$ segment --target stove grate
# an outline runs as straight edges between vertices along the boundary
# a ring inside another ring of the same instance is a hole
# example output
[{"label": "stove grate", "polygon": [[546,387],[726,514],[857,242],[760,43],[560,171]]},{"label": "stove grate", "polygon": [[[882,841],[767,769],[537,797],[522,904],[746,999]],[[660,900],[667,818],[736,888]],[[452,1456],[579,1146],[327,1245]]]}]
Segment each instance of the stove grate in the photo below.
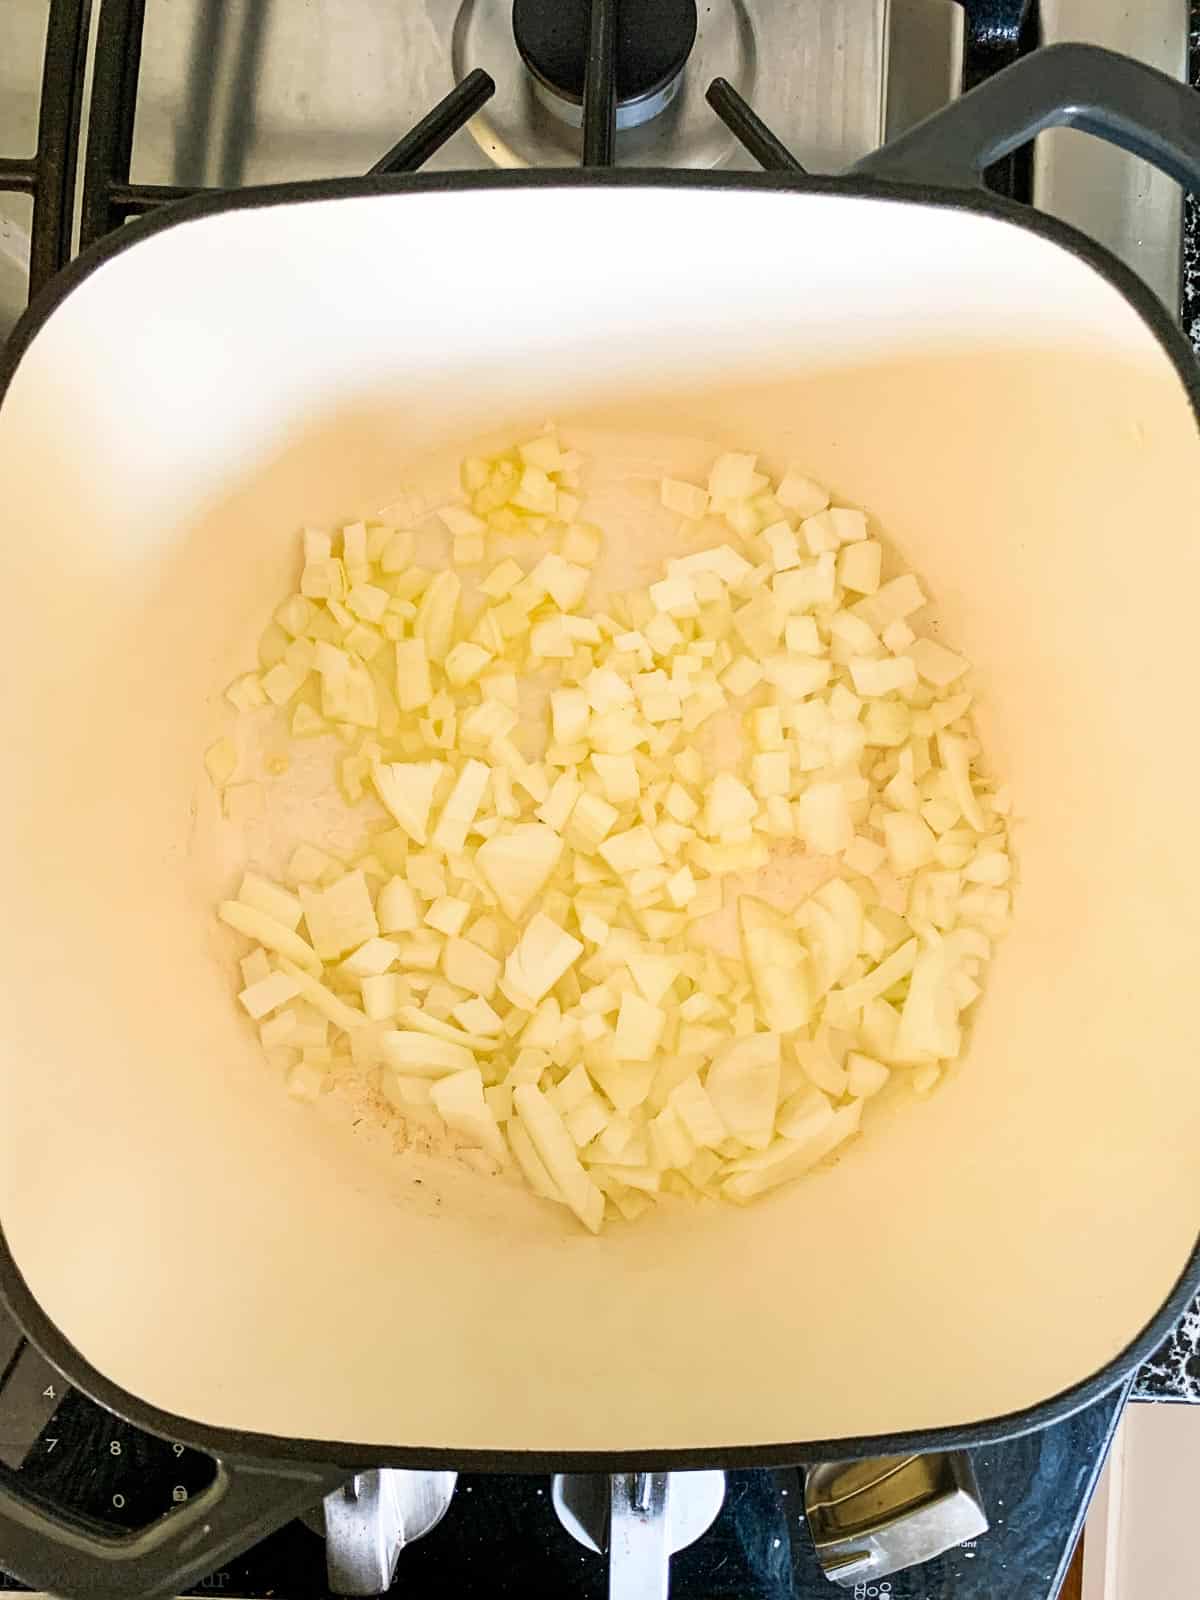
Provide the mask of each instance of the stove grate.
[{"label": "stove grate", "polygon": [[[102,0],[98,25],[80,223],[80,249],[90,245],[133,216],[144,214],[166,203],[209,191],[204,188],[138,184],[131,181],[135,113],[145,21],[145,0]],[[479,111],[494,92],[495,84],[485,72],[473,71],[370,169],[372,175],[415,171]]]},{"label": "stove grate", "polygon": [[31,297],[70,259],[76,161],[82,108],[91,0],[51,0],[48,19],[35,154],[27,158],[0,158],[0,191],[32,195],[33,205],[29,276]]}]

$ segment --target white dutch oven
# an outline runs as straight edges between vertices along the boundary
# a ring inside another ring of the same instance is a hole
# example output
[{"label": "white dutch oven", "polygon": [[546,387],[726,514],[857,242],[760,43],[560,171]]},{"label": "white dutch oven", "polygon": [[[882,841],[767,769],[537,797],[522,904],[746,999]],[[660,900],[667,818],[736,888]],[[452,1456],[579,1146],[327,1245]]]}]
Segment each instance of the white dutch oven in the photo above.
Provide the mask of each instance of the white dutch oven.
[{"label": "white dutch oven", "polygon": [[[144,1426],[213,1451],[226,1463],[213,1490],[150,1532],[110,1541],[0,1491],[0,1549],[27,1580],[94,1597],[168,1592],[365,1463],[541,1469],[772,1462],[979,1441],[1059,1416],[1117,1382],[1185,1303],[1200,1210],[1200,1076],[1195,1049],[1200,910],[1194,746],[1200,535],[1196,375],[1182,338],[1128,273],[1068,229],[957,183],[1047,122],[1073,120],[1129,142],[1186,178],[1200,173],[1195,104],[1186,90],[1094,51],[1035,56],[845,180],[648,173],[380,179],[249,192],[185,203],[123,230],[65,272],[18,329],[1,378],[3,737],[10,779],[1,792],[0,1283],[16,1315],[73,1383]],[[927,1105],[896,1110],[829,1173],[747,1211],[670,1212],[595,1240],[518,1189],[429,1162],[423,1181],[282,1096],[230,1002],[231,954],[211,912],[224,884],[200,757],[253,627],[289,578],[297,526],[367,513],[394,495],[408,463],[483,428],[511,430],[548,415],[792,457],[872,513],[932,591],[940,624],[981,669],[988,750],[1019,800],[1017,909],[963,1067]]]}]

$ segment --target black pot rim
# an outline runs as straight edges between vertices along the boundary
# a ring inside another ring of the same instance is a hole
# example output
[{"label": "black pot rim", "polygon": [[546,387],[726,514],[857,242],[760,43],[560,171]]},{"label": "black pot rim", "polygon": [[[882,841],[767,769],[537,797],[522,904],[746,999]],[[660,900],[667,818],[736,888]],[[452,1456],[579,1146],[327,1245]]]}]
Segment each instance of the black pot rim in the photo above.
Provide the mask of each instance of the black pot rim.
[{"label": "black pot rim", "polygon": [[[1124,1349],[1095,1372],[1038,1404],[966,1424],[823,1440],[629,1452],[451,1449],[434,1443],[399,1447],[286,1437],[212,1426],[155,1407],[104,1376],[76,1349],[42,1309],[26,1283],[0,1226],[0,1302],[8,1307],[30,1339],[78,1390],[143,1430],[228,1460],[458,1469],[478,1473],[598,1472],[768,1467],[877,1454],[903,1454],[986,1445],[1063,1420],[1114,1390],[1164,1341],[1200,1288],[1200,1238],[1161,1307]],[[812,193],[938,209],[969,211],[1033,233],[1083,260],[1123,295],[1146,323],[1181,381],[1200,432],[1200,368],[1183,334],[1145,282],[1101,246],[1065,222],[979,188],[961,189],[860,176],[822,177],[790,172],[736,172],[610,168],[437,172],[301,182],[202,194],[168,203],[107,235],[65,267],[30,305],[0,352],[0,407],[26,350],[61,303],[102,265],[164,229],[228,211],[431,192],[478,192],[514,188],[656,188]]]}]

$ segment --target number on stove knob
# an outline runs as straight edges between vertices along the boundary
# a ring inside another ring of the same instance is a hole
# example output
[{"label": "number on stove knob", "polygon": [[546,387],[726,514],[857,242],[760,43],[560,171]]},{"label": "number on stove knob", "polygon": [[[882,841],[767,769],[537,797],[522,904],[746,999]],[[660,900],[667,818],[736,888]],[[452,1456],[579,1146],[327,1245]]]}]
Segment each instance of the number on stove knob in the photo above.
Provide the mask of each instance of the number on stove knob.
[{"label": "number on stove knob", "polygon": [[120,1457],[123,1453],[121,1441],[113,1439],[109,1445],[109,1452],[112,1457]]}]

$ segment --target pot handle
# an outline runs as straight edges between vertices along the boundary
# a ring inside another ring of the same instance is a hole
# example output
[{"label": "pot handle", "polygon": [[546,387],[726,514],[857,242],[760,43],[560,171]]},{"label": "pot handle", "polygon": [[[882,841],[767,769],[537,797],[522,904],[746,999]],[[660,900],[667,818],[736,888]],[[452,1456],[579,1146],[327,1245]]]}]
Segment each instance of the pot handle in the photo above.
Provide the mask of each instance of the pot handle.
[{"label": "pot handle", "polygon": [[855,165],[853,172],[906,182],[964,187],[980,186],[984,170],[1050,127],[1067,126],[1081,129],[1149,161],[1189,189],[1200,191],[1200,93],[1141,62],[1096,46],[1066,43],[1043,47],[1003,69]]},{"label": "pot handle", "polygon": [[50,1513],[41,1503],[16,1491],[12,1480],[0,1481],[0,1559],[5,1570],[33,1588],[72,1600],[161,1600],[178,1594],[263,1537],[312,1506],[352,1475],[352,1470],[327,1464],[295,1464],[218,1460],[216,1477],[207,1489],[142,1530],[120,1535],[99,1534],[83,1523]]}]

